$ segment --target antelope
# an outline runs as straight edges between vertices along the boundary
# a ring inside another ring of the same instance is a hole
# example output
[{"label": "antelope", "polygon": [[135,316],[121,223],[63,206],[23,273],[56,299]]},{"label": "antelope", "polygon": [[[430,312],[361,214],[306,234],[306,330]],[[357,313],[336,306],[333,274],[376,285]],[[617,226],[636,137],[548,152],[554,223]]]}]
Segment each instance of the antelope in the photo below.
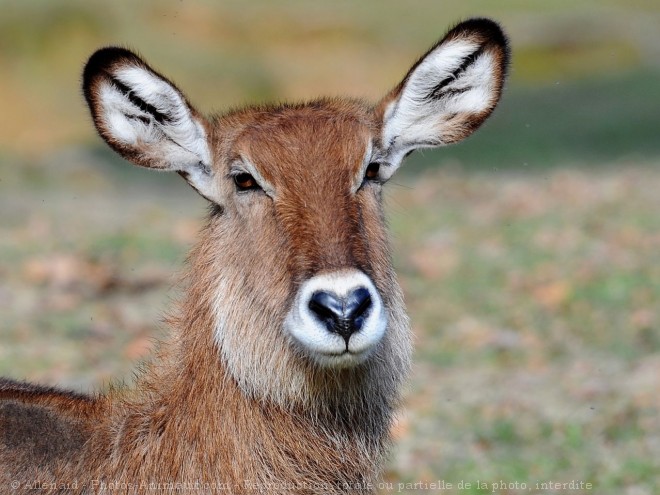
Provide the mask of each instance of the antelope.
[{"label": "antelope", "polygon": [[507,40],[498,24],[485,18],[460,22],[415,63],[400,83],[375,105],[349,98],[323,98],[303,103],[253,106],[206,118],[192,107],[179,89],[130,50],[112,47],[95,51],[84,68],[83,89],[97,132],[119,155],[141,167],[178,173],[210,204],[208,218],[189,257],[184,279],[186,291],[168,322],[170,333],[133,385],[90,396],[6,379],[0,379],[0,492],[36,488],[47,493],[173,493],[188,489],[201,493],[373,493],[376,489],[389,446],[392,420],[411,361],[412,340],[402,294],[393,269],[382,203],[383,187],[414,149],[457,143],[477,129],[492,112],[500,98],[509,58]]}]

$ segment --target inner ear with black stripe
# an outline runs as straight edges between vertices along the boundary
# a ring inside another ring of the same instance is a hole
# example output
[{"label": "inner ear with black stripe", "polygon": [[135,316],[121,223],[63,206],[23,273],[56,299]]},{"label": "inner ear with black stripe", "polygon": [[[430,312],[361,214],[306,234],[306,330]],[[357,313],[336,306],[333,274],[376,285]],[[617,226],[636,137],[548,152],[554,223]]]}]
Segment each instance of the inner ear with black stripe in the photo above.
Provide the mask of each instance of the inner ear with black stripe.
[{"label": "inner ear with black stripe", "polygon": [[137,55],[123,48],[110,47],[98,50],[88,60],[83,73],[83,91],[97,129],[102,138],[123,157],[137,165],[153,169],[178,172],[203,196],[213,202],[217,196],[212,178],[211,157],[206,120],[189,104],[183,94],[175,85],[152,69]]},{"label": "inner ear with black stripe", "polygon": [[378,161],[384,165],[382,173],[386,179],[399,167],[404,157],[415,149],[441,146],[457,142],[467,137],[479,127],[492,112],[500,99],[509,61],[508,40],[498,24],[488,19],[471,19],[457,25],[416,62],[405,77],[376,107],[375,112],[380,125],[380,133],[373,160]]}]

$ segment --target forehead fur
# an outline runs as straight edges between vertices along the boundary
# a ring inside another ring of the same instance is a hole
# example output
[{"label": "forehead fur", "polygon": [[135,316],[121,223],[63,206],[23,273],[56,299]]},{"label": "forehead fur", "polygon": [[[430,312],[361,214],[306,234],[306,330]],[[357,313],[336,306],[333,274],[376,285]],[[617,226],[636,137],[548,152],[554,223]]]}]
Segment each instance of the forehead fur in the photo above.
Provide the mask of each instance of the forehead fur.
[{"label": "forehead fur", "polygon": [[284,173],[292,173],[292,166],[298,173],[313,176],[325,170],[340,175],[357,173],[362,164],[369,141],[376,132],[372,108],[363,102],[347,99],[321,99],[306,103],[243,109],[216,119],[214,123],[215,133],[220,139],[225,138],[221,148],[228,162],[243,158],[248,159],[266,179],[274,184],[280,183]]}]

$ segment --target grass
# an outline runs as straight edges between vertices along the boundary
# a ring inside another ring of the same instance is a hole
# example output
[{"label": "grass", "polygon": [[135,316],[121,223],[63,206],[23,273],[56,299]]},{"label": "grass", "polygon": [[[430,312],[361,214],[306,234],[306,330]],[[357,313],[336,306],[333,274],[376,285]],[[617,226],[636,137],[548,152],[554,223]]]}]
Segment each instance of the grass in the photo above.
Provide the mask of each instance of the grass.
[{"label": "grass", "polygon": [[[658,374],[660,348],[656,304],[660,297],[657,246],[660,223],[655,181],[660,177],[655,169],[628,166],[624,170],[602,169],[596,174],[566,169],[524,173],[436,171],[414,180],[412,189],[402,188],[392,193],[393,229],[397,234],[397,259],[418,339],[417,370],[404,423],[411,432],[401,440],[391,479],[443,479],[455,483],[468,480],[521,482],[582,480],[592,482],[597,493],[623,493],[624,488],[652,494],[658,486],[657,446],[658,410],[653,377],[645,373]],[[490,490],[462,490],[454,493],[486,493]],[[644,391],[629,386],[643,383]]]},{"label": "grass", "polygon": [[82,63],[99,46],[117,44],[138,48],[156,67],[174,78],[200,108],[222,110],[237,104],[277,99],[303,99],[325,94],[347,94],[375,101],[402,78],[410,64],[456,20],[479,15],[497,18],[511,35],[513,62],[505,100],[493,121],[472,141],[474,145],[416,159],[416,163],[431,165],[443,160],[475,164],[484,167],[534,167],[569,161],[595,164],[617,157],[647,158],[659,152],[655,131],[660,123],[655,103],[660,98],[658,64],[652,48],[660,43],[654,21],[660,13],[656,2],[642,0],[622,5],[620,0],[584,1],[577,6],[567,2],[536,2],[471,0],[454,4],[426,2],[412,7],[395,0],[352,2],[284,1],[218,2],[202,1],[88,2],[69,0],[53,3],[0,1],[4,16],[0,20],[0,142],[0,152],[40,159],[61,147],[95,142],[79,90]]},{"label": "grass", "polygon": [[[493,483],[528,483],[532,493],[556,493],[532,487],[537,483],[580,480],[594,484],[593,494],[654,493],[659,487],[660,404],[657,398],[657,377],[660,372],[657,302],[660,298],[659,199],[660,173],[656,167],[631,162],[624,168],[603,168],[597,174],[565,168],[524,173],[487,170],[467,172],[449,167],[394,179],[387,196],[398,268],[417,340],[416,365],[397,427],[395,447],[385,479],[411,494],[415,483],[443,480],[454,485],[444,493],[490,493]],[[49,179],[51,188],[26,184],[2,198],[17,216],[1,218],[2,259],[0,285],[1,328],[0,374],[89,390],[115,379],[130,379],[135,363],[146,356],[163,329],[157,322],[176,293],[171,287],[203,214],[203,205],[181,183],[176,194],[169,182],[144,188],[140,196],[112,169],[97,168],[95,184],[72,192],[70,178],[80,173],[75,166]],[[530,493],[513,488],[499,493]],[[480,489],[475,481],[486,482],[489,489]]]},{"label": "grass", "polygon": [[440,493],[567,493],[541,484],[579,480],[592,483],[594,488],[571,493],[650,495],[660,491],[660,404],[657,391],[660,372],[660,215],[659,69],[654,47],[658,46],[658,2],[604,0],[537,2],[471,0],[463,2],[264,2],[161,1],[92,3],[74,0],[53,3],[0,0],[0,211],[0,374],[91,391],[116,379],[130,380],[135,363],[146,357],[163,330],[159,320],[177,294],[172,286],[204,213],[203,201],[173,176],[128,167],[96,140],[79,91],[82,62],[99,46],[118,43],[138,48],[154,65],[177,81],[201,109],[224,109],[240,103],[343,93],[375,100],[400,79],[411,62],[455,20],[481,14],[497,18],[511,35],[513,54],[510,80],[498,111],[467,144],[416,154],[388,187],[388,203],[397,266],[417,339],[416,364],[395,433],[397,443],[384,478],[394,492],[419,493],[423,483],[452,483]]}]

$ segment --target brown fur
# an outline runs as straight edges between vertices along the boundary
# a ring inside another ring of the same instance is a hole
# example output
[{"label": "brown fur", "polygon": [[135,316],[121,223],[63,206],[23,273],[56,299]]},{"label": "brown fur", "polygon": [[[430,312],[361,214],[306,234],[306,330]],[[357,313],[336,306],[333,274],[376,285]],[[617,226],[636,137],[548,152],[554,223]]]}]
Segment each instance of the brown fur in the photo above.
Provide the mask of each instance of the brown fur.
[{"label": "brown fur", "polygon": [[[213,181],[213,205],[207,223],[189,257],[185,281],[187,292],[169,322],[171,333],[132,389],[113,389],[105,395],[90,397],[0,379],[0,493],[6,493],[12,481],[50,493],[142,493],[153,487],[160,493],[177,493],[181,485],[205,493],[357,493],[373,491],[386,455],[392,413],[399,399],[398,390],[409,369],[411,342],[403,299],[392,267],[379,182],[362,181],[365,153],[370,143],[378,143],[385,104],[397,97],[403,83],[377,106],[347,99],[322,99],[302,104],[242,109],[207,121],[190,109],[206,130],[212,163],[198,165]],[[366,362],[350,368],[326,368],[315,364],[281,327],[301,283],[315,275],[357,269],[369,276],[381,296],[388,318],[388,330]],[[152,143],[126,144],[117,140],[102,114],[100,86],[112,80],[114,68],[130,62],[150,70],[140,59],[126,51],[108,51],[88,64],[85,73],[85,92],[98,130],[117,151],[141,166],[171,169],[166,157],[151,158],[159,149]],[[269,196],[261,190],[238,192],[230,176],[232,164],[238,159],[249,160],[274,190]],[[486,115],[479,115],[458,127],[476,128]],[[449,36],[469,36],[474,27],[451,31]],[[507,57],[500,39],[490,49],[500,48],[502,61]],[[188,178],[189,171],[176,170]],[[168,118],[157,113],[157,121]]]},{"label": "brown fur", "polygon": [[[401,295],[393,275],[380,203],[380,187],[371,186],[357,199],[348,192],[373,124],[368,107],[348,100],[328,100],[258,112],[244,110],[215,120],[213,137],[217,163],[228,163],[230,154],[240,150],[256,163],[269,163],[263,175],[280,188],[273,206],[262,192],[247,209],[244,196],[223,205],[223,214],[212,215],[189,259],[188,295],[171,321],[172,334],[133,390],[119,390],[97,399],[3,381],[0,397],[8,402],[1,410],[0,432],[20,422],[20,433],[0,436],[0,464],[13,467],[0,476],[0,487],[13,480],[67,483],[96,489],[116,481],[126,483],[228,483],[233,493],[342,493],[349,487],[363,487],[367,493],[377,478],[388,441],[388,431],[398,385],[408,369],[409,342]],[[391,330],[374,359],[359,369],[323,370],[302,357],[271,321],[282,321],[298,282],[315,273],[356,266],[371,276],[390,308]],[[224,284],[233,300],[225,315],[233,332],[222,343],[241,356],[262,358],[249,369],[228,373],[213,335],[217,286]],[[253,373],[269,378],[271,385],[245,383]],[[295,181],[277,182],[294,165]],[[290,143],[316,142],[312,148],[290,147]],[[243,308],[261,308],[249,316]],[[41,436],[39,444],[31,445],[34,436]]]}]

